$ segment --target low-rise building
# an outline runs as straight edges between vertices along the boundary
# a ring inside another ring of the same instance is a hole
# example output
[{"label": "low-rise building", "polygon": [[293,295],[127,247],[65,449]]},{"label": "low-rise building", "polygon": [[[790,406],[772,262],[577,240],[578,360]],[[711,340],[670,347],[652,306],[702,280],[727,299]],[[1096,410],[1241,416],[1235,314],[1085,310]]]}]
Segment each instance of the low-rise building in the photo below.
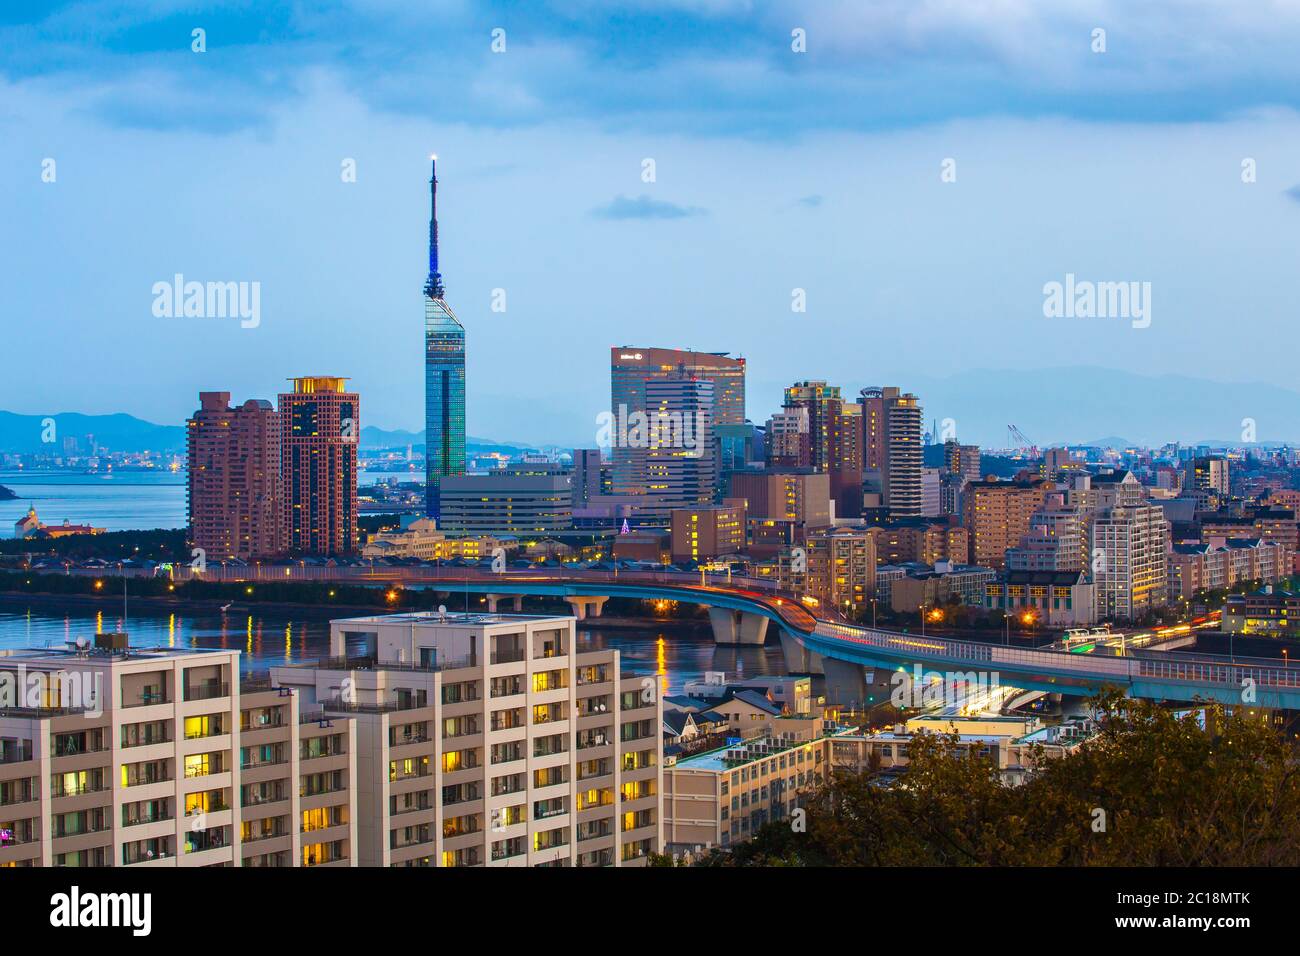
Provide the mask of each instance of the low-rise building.
[{"label": "low-rise building", "polygon": [[1257,538],[1236,540],[1229,538],[1221,545],[1207,544],[1174,544],[1168,557],[1168,592],[1170,600],[1190,599],[1199,592],[1230,588],[1239,583],[1255,581],[1264,584],[1273,584],[1290,577],[1294,554],[1285,546]]},{"label": "low-rise building", "polygon": [[1004,572],[986,585],[984,606],[988,609],[1014,615],[1030,614],[1036,622],[1049,626],[1077,626],[1094,624],[1097,618],[1094,586],[1086,573],[1081,571],[1012,571]]}]

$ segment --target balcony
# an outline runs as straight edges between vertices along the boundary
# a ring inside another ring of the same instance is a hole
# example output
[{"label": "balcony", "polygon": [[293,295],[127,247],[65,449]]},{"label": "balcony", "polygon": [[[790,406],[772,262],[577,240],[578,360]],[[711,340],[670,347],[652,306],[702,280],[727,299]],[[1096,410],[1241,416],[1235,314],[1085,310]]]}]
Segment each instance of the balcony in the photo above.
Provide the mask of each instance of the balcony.
[{"label": "balcony", "polygon": [[8,764],[25,762],[33,759],[33,748],[30,741],[11,742],[0,743],[0,764]]},{"label": "balcony", "polygon": [[230,696],[230,687],[228,683],[211,682],[184,688],[184,701],[197,701],[223,698]]},{"label": "balcony", "polygon": [[142,693],[134,698],[124,700],[122,704],[123,708],[134,708],[164,704],[169,704],[173,702],[164,692],[152,692],[150,693]]}]

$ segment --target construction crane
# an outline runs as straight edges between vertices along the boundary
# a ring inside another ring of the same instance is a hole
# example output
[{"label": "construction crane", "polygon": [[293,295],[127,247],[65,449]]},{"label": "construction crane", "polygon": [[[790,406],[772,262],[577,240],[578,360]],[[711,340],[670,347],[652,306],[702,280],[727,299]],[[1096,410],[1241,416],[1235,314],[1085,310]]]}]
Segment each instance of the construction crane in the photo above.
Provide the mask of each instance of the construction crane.
[{"label": "construction crane", "polygon": [[1030,439],[1013,424],[1008,424],[1009,446],[1024,453],[1028,453],[1028,457],[1037,459],[1041,457],[1039,449]]}]

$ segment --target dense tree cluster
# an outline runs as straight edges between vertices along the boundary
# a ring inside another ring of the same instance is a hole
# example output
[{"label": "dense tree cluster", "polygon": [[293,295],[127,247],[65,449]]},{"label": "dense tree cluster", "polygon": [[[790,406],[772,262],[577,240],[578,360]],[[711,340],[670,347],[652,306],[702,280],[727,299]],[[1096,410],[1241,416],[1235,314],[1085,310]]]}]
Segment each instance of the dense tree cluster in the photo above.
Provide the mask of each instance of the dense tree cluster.
[{"label": "dense tree cluster", "polygon": [[955,736],[918,735],[910,745],[908,772],[897,782],[885,786],[880,772],[835,772],[825,786],[806,798],[803,833],[787,819],[765,825],[750,842],[705,856],[696,865],[729,866],[1196,866],[1300,866],[1300,782],[1294,742],[1242,707],[1229,714],[1218,708],[1180,714],[1161,706],[1111,693],[1096,699],[1101,732],[1062,757],[1042,759],[1035,774],[1022,786],[1007,785],[990,759],[970,756],[958,748]]}]

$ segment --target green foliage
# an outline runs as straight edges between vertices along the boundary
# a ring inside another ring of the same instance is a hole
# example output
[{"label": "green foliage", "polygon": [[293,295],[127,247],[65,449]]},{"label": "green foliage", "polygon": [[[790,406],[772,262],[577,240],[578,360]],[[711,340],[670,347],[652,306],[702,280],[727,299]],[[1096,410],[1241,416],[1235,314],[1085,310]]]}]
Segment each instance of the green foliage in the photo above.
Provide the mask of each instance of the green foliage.
[{"label": "green foliage", "polygon": [[190,560],[190,552],[186,544],[186,532],[182,529],[154,529],[110,532],[95,535],[85,534],[68,535],[52,539],[37,537],[0,540],[0,555],[25,557],[29,554],[35,559],[46,557],[64,558],[75,561],[96,558],[107,560],[139,559],[165,562]]},{"label": "green foliage", "polygon": [[1203,729],[1192,714],[1180,717],[1166,708],[1111,693],[1096,699],[1103,730],[1096,737],[1059,758],[1039,756],[1037,772],[1021,787],[1007,786],[990,759],[962,754],[952,736],[919,735],[910,743],[908,771],[898,783],[886,786],[878,772],[836,773],[827,785],[805,800],[806,832],[795,832],[787,820],[767,824],[750,842],[707,856],[698,866],[952,866],[1294,866],[1300,864],[1300,796],[1295,747],[1274,730],[1239,707],[1231,716],[1213,707]]}]

